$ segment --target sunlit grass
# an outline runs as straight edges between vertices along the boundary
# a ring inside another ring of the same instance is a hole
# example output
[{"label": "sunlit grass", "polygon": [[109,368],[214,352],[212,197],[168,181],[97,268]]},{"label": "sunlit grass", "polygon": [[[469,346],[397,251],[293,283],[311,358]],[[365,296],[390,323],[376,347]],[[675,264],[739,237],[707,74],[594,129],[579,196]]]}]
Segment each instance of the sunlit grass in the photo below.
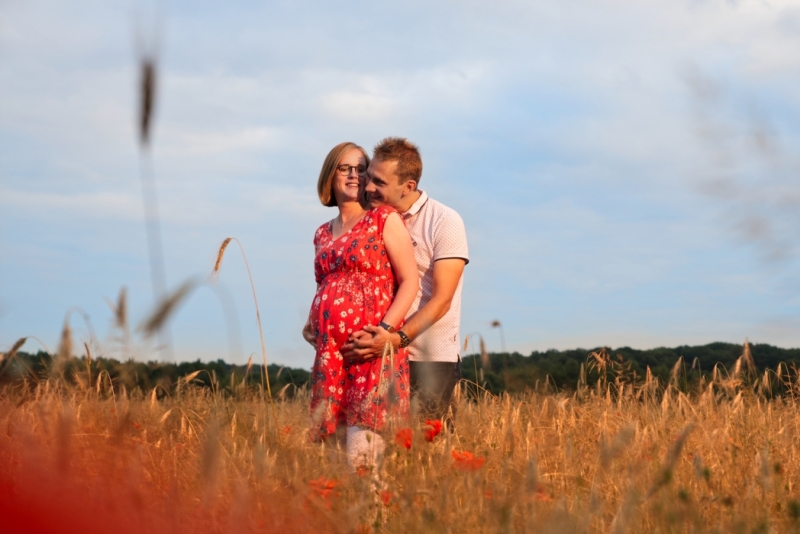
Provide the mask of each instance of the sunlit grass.
[{"label": "sunlit grass", "polygon": [[66,533],[75,524],[94,530],[186,531],[445,532],[667,532],[791,531],[798,521],[798,407],[791,395],[769,400],[743,384],[719,380],[693,395],[651,384],[623,387],[611,383],[569,394],[528,393],[522,396],[466,398],[475,389],[463,384],[455,433],[444,431],[434,437],[422,421],[413,423],[410,444],[404,428],[392,428],[377,488],[368,473],[349,474],[342,451],[308,442],[308,394],[276,403],[278,430],[273,423],[271,411],[257,391],[213,392],[186,381],[167,398],[111,390],[102,380],[100,387],[68,389],[53,378],[23,393],[7,389],[0,405],[0,507],[8,517],[56,517]]}]

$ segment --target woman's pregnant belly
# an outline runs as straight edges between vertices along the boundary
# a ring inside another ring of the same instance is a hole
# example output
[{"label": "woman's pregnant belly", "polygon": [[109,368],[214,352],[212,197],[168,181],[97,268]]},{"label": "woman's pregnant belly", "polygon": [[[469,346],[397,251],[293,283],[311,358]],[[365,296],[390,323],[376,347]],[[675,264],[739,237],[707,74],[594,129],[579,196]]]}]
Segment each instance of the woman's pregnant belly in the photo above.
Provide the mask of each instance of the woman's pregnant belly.
[{"label": "woman's pregnant belly", "polygon": [[366,325],[377,325],[382,319],[392,302],[394,290],[394,282],[386,277],[367,273],[355,272],[351,273],[331,273],[323,279],[314,301],[315,310],[313,314],[317,331],[317,341],[320,348],[334,344],[338,347],[345,343],[351,334],[363,329]]}]

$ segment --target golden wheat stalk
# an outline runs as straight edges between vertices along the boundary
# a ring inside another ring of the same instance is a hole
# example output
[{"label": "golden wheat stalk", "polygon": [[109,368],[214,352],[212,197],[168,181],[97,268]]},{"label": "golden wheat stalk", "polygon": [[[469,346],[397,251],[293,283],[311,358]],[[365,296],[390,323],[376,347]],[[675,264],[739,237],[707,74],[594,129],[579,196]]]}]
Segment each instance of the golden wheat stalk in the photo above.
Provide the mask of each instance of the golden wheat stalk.
[{"label": "golden wheat stalk", "polygon": [[229,237],[224,239],[220,246],[215,264],[212,272],[212,276],[218,276],[222,263],[225,251],[227,247],[233,238]]},{"label": "golden wheat stalk", "polygon": [[682,430],[671,446],[665,457],[659,474],[644,498],[649,498],[671,481],[673,474],[673,470],[688,437],[694,428],[695,424],[690,421]]},{"label": "golden wheat stalk", "polygon": [[10,349],[9,352],[4,354],[0,353],[0,376],[4,372],[5,368],[10,364],[11,360],[15,358],[19,349],[24,345],[28,338],[26,337],[22,337],[15,342]]},{"label": "golden wheat stalk", "polygon": [[22,337],[16,341],[9,351],[5,356],[4,361],[7,361],[15,357],[18,351],[24,344],[28,338],[26,337]]},{"label": "golden wheat stalk", "polygon": [[747,370],[748,374],[752,375],[756,375],[756,366],[751,352],[750,345],[748,339],[745,339],[743,349],[742,358],[744,365]]},{"label": "golden wheat stalk", "polygon": [[252,354],[248,357],[248,362],[245,368],[244,377],[241,383],[241,389],[246,392],[247,386],[248,377],[253,365],[253,358]]},{"label": "golden wheat stalk", "polygon": [[86,361],[86,365],[88,378],[88,386],[90,387],[92,383],[92,378],[91,365],[92,361],[91,352],[88,343],[84,343],[87,357]]},{"label": "golden wheat stalk", "polygon": [[[393,376],[395,350],[393,345],[388,341],[383,348],[379,368],[379,380],[376,394],[379,398],[383,395],[386,399],[387,408],[393,404],[393,396],[395,393],[395,388]],[[379,416],[380,402],[376,400],[374,407],[373,420],[377,422]],[[370,456],[374,461],[375,455],[376,440],[372,439],[370,443]],[[387,355],[389,359],[388,366],[388,372],[384,374],[383,369],[387,362]],[[389,385],[385,384],[386,379],[386,375],[388,375]],[[377,470],[378,466],[372,466],[372,469]]]},{"label": "golden wheat stalk", "polygon": [[68,317],[67,317],[63,324],[60,340],[57,353],[57,359],[60,361],[68,360],[72,356],[73,346],[72,333]]},{"label": "golden wheat stalk", "polygon": [[479,334],[479,343],[481,359],[481,366],[483,370],[487,371],[491,371],[491,361],[488,353],[486,349],[484,338]]},{"label": "golden wheat stalk", "polygon": [[199,284],[197,280],[189,279],[176,289],[174,292],[163,297],[154,310],[142,323],[138,328],[146,337],[150,337],[160,331],[165,325],[167,321],[179,306]]},{"label": "golden wheat stalk", "polygon": [[680,356],[674,365],[671,371],[670,376],[670,385],[674,387],[675,389],[679,389],[679,385],[680,373],[683,363],[683,356]]},{"label": "golden wheat stalk", "polygon": [[[157,32],[148,44],[141,33],[137,33],[138,72],[139,76],[138,93],[138,125],[140,156],[140,180],[142,191],[151,280],[154,300],[157,302],[167,298],[167,286],[164,261],[164,250],[162,241],[156,184],[152,158],[151,144],[157,93]],[[161,349],[165,349],[168,359],[172,356],[170,335],[167,329],[160,329]]]},{"label": "golden wheat stalk", "polygon": [[40,382],[39,376],[25,363],[24,359],[20,358],[17,351],[22,347],[25,342],[30,339],[35,340],[47,354],[52,354],[46,344],[45,344],[36,336],[30,335],[17,340],[8,354],[6,354],[4,359],[5,365],[8,365],[13,358],[20,362],[37,384],[37,386]]},{"label": "golden wheat stalk", "polygon": [[140,59],[140,89],[139,93],[140,97],[139,103],[140,107],[139,120],[140,143],[144,146],[148,146],[150,142],[153,114],[155,105],[156,83],[156,63],[154,57],[149,55],[143,55]]},{"label": "golden wheat stalk", "polygon": [[127,299],[127,289],[121,286],[116,303],[109,299],[105,298],[107,304],[111,310],[114,317],[113,326],[121,331],[121,341],[123,349],[123,356],[125,360],[129,359],[129,350],[130,336],[128,324]]},{"label": "golden wheat stalk", "polygon": [[256,290],[247,258],[241,242],[236,237],[227,237],[220,245],[212,276],[218,277],[225,251],[231,241],[235,241],[238,245],[242,255],[248,275],[255,306],[257,323],[259,332],[263,359],[263,366],[262,373],[264,382],[266,386],[267,393],[275,426],[276,438],[280,441],[280,434],[277,416],[271,392],[271,387],[268,372],[267,353],[266,355],[265,341]]}]

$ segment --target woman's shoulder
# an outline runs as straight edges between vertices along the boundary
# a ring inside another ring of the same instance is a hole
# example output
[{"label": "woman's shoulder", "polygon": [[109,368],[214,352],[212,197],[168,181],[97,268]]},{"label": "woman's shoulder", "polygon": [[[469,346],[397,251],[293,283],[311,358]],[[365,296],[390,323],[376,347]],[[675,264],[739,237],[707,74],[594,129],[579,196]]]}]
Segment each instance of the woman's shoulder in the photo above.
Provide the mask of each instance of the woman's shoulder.
[{"label": "woman's shoulder", "polygon": [[365,217],[370,228],[370,231],[376,231],[382,235],[387,222],[392,214],[399,214],[397,210],[387,205],[383,205],[370,209],[367,213]]},{"label": "woman's shoulder", "polygon": [[330,232],[331,225],[332,221],[327,221],[318,227],[314,235],[314,242],[316,243],[320,237]]},{"label": "woman's shoulder", "polygon": [[390,206],[386,205],[382,205],[371,209],[366,213],[373,217],[379,217],[384,219],[393,213],[399,213],[396,209]]},{"label": "woman's shoulder", "polygon": [[315,233],[318,234],[324,232],[330,231],[333,220],[329,220],[321,224],[317,229]]}]

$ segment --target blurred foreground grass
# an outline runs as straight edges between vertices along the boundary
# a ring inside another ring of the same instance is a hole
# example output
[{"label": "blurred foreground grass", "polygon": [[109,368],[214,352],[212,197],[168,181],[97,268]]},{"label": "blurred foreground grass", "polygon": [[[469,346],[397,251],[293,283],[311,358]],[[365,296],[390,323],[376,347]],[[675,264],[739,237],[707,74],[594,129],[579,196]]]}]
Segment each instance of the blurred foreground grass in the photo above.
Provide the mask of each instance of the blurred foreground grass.
[{"label": "blurred foreground grass", "polygon": [[116,390],[103,386],[79,389],[52,378],[24,391],[7,388],[0,399],[0,515],[21,532],[312,532],[763,532],[796,530],[800,519],[798,447],[800,431],[797,403],[790,394],[770,400],[739,380],[717,378],[692,395],[654,382],[633,385],[607,383],[568,394],[529,393],[517,396],[476,396],[469,384],[462,384],[456,430],[426,441],[422,422],[414,422],[411,444],[393,438],[401,427],[387,431],[387,452],[380,474],[386,488],[374,492],[367,477],[350,474],[341,450],[307,442],[308,398],[305,391],[276,403],[277,425],[257,390],[217,391],[184,380],[168,398]]}]

